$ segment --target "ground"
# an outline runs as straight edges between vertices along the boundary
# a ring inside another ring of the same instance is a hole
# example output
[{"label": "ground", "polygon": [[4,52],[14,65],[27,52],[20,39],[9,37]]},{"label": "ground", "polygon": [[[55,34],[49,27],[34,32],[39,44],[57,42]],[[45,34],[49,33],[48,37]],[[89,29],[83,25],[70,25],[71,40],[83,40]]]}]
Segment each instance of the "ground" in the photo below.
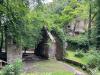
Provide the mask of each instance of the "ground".
[{"label": "ground", "polygon": [[[40,59],[34,55],[35,58],[32,59],[33,61],[30,60],[29,62],[29,60],[22,63],[24,63],[23,67],[24,65],[23,70],[24,73],[22,74],[26,73],[24,74],[38,73],[42,73],[40,74],[45,73],[62,73],[60,74],[56,74],[59,75],[65,75],[66,72],[66,75],[75,75],[76,72],[81,73],[80,75],[88,75],[86,74],[82,71],[81,71],[78,69],[67,64],[62,62],[63,61],[51,60],[46,60]],[[46,74],[46,75],[50,75],[49,74]],[[51,75],[52,75],[54,74],[50,74]]]}]

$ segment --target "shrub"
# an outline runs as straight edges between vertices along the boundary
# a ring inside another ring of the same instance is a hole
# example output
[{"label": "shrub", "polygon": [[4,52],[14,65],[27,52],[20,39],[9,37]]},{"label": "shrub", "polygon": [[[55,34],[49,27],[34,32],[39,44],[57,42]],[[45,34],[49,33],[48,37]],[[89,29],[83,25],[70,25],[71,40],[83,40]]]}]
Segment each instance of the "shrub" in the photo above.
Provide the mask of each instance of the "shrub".
[{"label": "shrub", "polygon": [[75,56],[80,58],[84,56],[84,53],[83,52],[78,50],[77,52],[76,50]]},{"label": "shrub", "polygon": [[20,75],[22,66],[22,62],[20,60],[16,60],[13,64],[7,65],[2,69],[2,75]]},{"label": "shrub", "polygon": [[22,61],[19,60],[17,61],[13,64],[13,67],[14,75],[20,75],[22,66]]},{"label": "shrub", "polygon": [[90,51],[88,54],[88,61],[89,59],[88,66],[90,68],[98,68],[100,71],[100,51],[93,50],[95,51]]},{"label": "shrub", "polygon": [[81,49],[88,50],[89,46],[88,48],[88,40],[87,36],[82,34],[74,36],[75,37],[71,36],[70,37],[67,33],[66,38],[67,43],[68,41],[69,48],[77,49]]}]

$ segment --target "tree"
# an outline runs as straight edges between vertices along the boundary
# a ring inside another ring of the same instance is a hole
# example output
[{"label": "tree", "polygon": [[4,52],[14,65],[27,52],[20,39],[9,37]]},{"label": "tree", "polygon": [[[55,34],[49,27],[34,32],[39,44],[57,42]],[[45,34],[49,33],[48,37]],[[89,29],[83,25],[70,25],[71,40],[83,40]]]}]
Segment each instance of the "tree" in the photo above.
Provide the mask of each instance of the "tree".
[{"label": "tree", "polygon": [[100,3],[99,5],[100,1],[100,0],[96,0],[97,7],[97,11],[96,22],[96,49],[99,50],[100,50]]},{"label": "tree", "polygon": [[90,0],[89,3],[89,20],[88,31],[88,35],[89,45],[90,47],[91,37],[91,21],[92,17],[91,19],[92,11],[92,5]]},{"label": "tree", "polygon": [[88,41],[89,45],[90,46],[91,46],[92,36],[91,37],[92,31],[93,26],[91,26],[95,24],[93,22],[97,14],[96,8],[97,10],[95,3],[95,1],[94,0],[90,0],[88,1],[89,5],[88,3],[89,9],[88,7],[89,11],[89,18],[88,31],[88,37],[89,43]]},{"label": "tree", "polygon": [[3,43],[3,37],[4,39],[3,34],[2,20],[3,10],[2,8],[4,7],[2,7],[3,3],[3,0],[1,0],[0,3],[1,7],[0,16],[0,28],[1,38],[0,42],[1,40],[0,45],[0,53],[2,51]]},{"label": "tree", "polygon": [[[20,43],[21,37],[21,32],[23,32],[24,25],[24,21],[23,16],[25,15],[26,7],[25,2],[24,4],[23,0],[13,0],[15,1],[11,0],[3,0],[3,4],[1,5],[0,6],[2,8],[1,12],[2,10],[2,17],[0,17],[1,18],[0,22],[2,22],[1,25],[2,23],[2,27],[0,24],[1,28],[1,30],[0,28],[2,35],[2,39],[4,35],[5,39],[5,49],[7,53],[7,45],[10,39],[12,39],[14,43],[15,41],[17,45],[19,41]],[[3,43],[3,38],[1,41],[1,47]]]}]

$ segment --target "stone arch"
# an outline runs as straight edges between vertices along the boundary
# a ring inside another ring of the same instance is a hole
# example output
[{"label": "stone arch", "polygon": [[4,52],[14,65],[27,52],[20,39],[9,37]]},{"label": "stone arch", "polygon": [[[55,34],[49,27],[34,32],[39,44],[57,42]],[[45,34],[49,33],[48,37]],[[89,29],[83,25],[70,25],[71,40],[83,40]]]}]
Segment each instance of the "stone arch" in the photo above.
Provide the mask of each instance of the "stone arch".
[{"label": "stone arch", "polygon": [[42,31],[42,35],[43,39],[41,41],[37,46],[35,50],[35,54],[39,56],[45,57],[49,59],[55,59],[59,60],[63,59],[63,54],[64,50],[63,47],[63,43],[62,45],[60,39],[56,36],[57,34],[52,33],[48,31],[47,27],[43,27]]}]

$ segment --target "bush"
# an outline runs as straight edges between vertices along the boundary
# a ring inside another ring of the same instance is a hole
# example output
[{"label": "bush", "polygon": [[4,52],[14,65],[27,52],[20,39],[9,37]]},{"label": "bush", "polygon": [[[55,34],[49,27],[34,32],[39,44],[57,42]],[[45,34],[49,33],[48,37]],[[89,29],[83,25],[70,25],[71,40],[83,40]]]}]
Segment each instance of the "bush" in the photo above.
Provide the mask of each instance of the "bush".
[{"label": "bush", "polygon": [[77,52],[76,50],[75,56],[80,58],[83,57],[84,57],[84,53],[83,52],[78,50]]},{"label": "bush", "polygon": [[89,59],[88,66],[90,68],[98,68],[100,71],[100,51],[93,50],[95,51],[90,51],[88,54],[88,61]]},{"label": "bush", "polygon": [[2,72],[2,75],[20,75],[22,66],[22,62],[20,60],[16,60],[13,64],[7,65],[3,68],[1,72]]},{"label": "bush", "polygon": [[81,34],[73,37],[74,36],[69,36],[67,33],[66,38],[66,40],[69,42],[73,43],[77,43],[79,45],[87,45],[88,43],[88,39],[86,35]]},{"label": "bush", "polygon": [[70,37],[67,33],[66,38],[67,43],[68,41],[69,48],[77,49],[81,49],[88,50],[89,46],[88,48],[88,40],[87,36],[82,34],[74,36],[75,37],[71,36]]}]

